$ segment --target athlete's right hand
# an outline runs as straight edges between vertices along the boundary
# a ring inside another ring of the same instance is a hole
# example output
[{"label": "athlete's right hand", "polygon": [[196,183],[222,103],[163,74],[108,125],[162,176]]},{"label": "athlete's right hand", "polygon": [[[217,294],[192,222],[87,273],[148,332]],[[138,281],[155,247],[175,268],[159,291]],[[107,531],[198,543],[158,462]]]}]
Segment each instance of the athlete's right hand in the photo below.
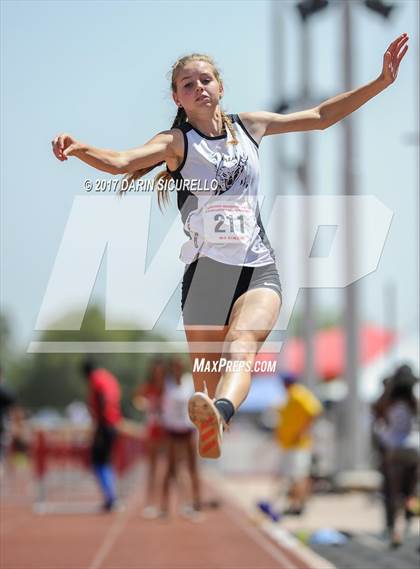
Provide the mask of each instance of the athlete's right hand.
[{"label": "athlete's right hand", "polygon": [[76,150],[80,148],[80,143],[70,135],[66,133],[63,133],[58,135],[53,139],[52,143],[52,147],[54,154],[59,161],[64,161],[68,159],[67,157],[71,155]]}]

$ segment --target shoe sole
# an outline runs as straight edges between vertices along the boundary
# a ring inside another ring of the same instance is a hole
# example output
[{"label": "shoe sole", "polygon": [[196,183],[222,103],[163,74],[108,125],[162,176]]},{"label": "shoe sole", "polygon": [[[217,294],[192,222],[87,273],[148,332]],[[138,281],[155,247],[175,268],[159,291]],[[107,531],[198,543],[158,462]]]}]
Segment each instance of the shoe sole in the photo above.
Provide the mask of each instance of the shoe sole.
[{"label": "shoe sole", "polygon": [[188,404],[188,410],[190,419],[197,429],[199,435],[198,446],[199,455],[204,458],[218,459],[221,455],[221,436],[220,432],[221,426],[221,420],[218,412],[212,400],[204,393],[198,392],[191,397]]}]

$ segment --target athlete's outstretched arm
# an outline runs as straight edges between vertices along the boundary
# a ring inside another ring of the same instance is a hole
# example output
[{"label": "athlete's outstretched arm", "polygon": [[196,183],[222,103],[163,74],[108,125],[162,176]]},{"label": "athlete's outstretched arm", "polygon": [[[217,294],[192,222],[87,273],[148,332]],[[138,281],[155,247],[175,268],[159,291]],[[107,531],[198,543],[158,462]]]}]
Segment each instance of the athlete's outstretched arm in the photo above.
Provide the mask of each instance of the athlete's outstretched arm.
[{"label": "athlete's outstretched arm", "polygon": [[283,133],[316,130],[323,130],[336,123],[353,112],[393,83],[397,77],[400,63],[408,48],[407,42],[409,38],[407,34],[403,34],[391,43],[384,55],[382,72],[377,79],[356,89],[338,95],[323,102],[314,108],[285,115],[267,112],[241,113],[240,117],[243,121],[253,137],[258,141],[264,136]]},{"label": "athlete's outstretched arm", "polygon": [[384,55],[382,72],[377,79],[361,87],[339,95],[320,104],[319,108],[324,129],[336,123],[353,112],[393,83],[397,77],[400,63],[408,49],[408,35],[404,33],[391,43]]},{"label": "athlete's outstretched arm", "polygon": [[175,156],[174,143],[175,138],[179,137],[178,131],[166,131],[156,135],[149,141],[143,145],[130,150],[122,151],[116,151],[97,148],[87,144],[78,141],[68,134],[63,134],[59,135],[52,141],[53,151],[56,157],[61,161],[67,160],[69,156],[74,156],[78,158],[96,169],[117,175],[118,174],[130,173],[140,169],[152,166]]}]

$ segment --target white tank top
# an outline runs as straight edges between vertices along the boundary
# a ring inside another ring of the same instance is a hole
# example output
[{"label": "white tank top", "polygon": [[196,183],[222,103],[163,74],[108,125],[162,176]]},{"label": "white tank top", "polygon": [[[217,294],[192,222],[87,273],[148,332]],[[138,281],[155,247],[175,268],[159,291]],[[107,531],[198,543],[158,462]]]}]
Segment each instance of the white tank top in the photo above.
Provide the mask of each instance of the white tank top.
[{"label": "white tank top", "polygon": [[167,378],[162,401],[162,422],[164,427],[172,431],[183,432],[194,428],[189,418],[188,411],[188,401],[194,393],[194,387],[192,375],[187,373],[182,376],[181,383],[178,385],[173,378]]},{"label": "white tank top", "polygon": [[185,147],[184,158],[177,170],[169,172],[176,183],[177,191],[177,204],[181,214],[185,232],[189,239],[181,248],[180,260],[188,264],[203,256],[225,264],[254,267],[267,265],[275,262],[274,254],[261,221],[257,198],[260,176],[258,146],[245,128],[238,115],[230,115],[238,142],[237,146],[228,142],[232,139],[229,129],[227,134],[214,137],[206,136],[187,122],[179,127],[183,133]]}]

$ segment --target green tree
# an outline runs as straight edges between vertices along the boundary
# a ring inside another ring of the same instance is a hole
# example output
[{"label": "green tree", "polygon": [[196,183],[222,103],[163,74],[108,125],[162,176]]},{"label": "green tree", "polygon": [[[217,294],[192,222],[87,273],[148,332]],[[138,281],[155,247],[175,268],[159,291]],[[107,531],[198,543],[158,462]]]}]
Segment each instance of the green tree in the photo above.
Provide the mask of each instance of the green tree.
[{"label": "green tree", "polygon": [[[62,411],[72,400],[82,400],[86,398],[87,385],[80,371],[81,366],[87,355],[82,353],[38,353],[20,358],[16,381],[19,398],[25,406],[33,410],[43,407],[52,407]],[[147,331],[131,330],[106,331],[103,313],[99,308],[94,306],[87,311],[80,331],[62,331],[50,330],[43,333],[39,340],[53,342],[66,341],[89,342],[116,341],[125,342],[154,341],[164,341],[163,337]],[[120,381],[123,393],[123,407],[126,415],[131,415],[131,395],[136,386],[145,379],[146,370],[153,355],[138,353],[107,353],[105,354],[91,354],[99,366],[109,369]],[[71,321],[74,315],[70,314],[65,317],[66,322]]]},{"label": "green tree", "polygon": [[12,335],[12,327],[10,319],[6,314],[0,312],[0,360],[2,368],[6,368],[10,365],[13,360]]},{"label": "green tree", "polygon": [[[337,326],[341,326],[343,322],[342,319],[342,315],[332,310],[323,310],[315,313],[315,330],[322,330]],[[296,311],[292,316],[288,329],[288,337],[302,337],[304,332],[304,313]]]}]

